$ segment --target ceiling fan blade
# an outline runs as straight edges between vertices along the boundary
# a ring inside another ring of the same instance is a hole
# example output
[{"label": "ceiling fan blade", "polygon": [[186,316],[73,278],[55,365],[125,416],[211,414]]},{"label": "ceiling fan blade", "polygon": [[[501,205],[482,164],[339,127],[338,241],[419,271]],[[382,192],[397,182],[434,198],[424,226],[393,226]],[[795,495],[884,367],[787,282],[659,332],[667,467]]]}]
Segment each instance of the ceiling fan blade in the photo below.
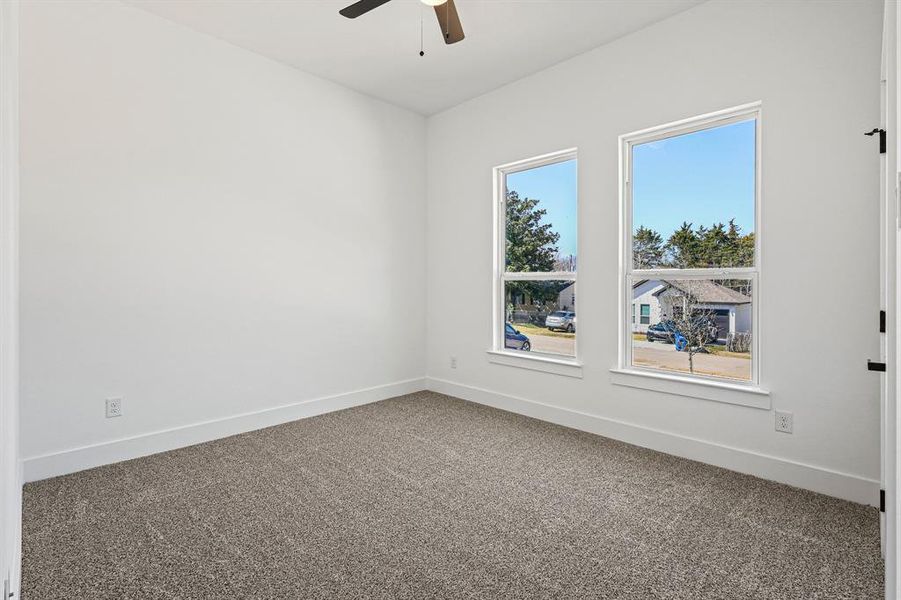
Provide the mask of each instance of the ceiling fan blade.
[{"label": "ceiling fan blade", "polygon": [[461,23],[453,0],[447,0],[445,3],[435,6],[434,9],[446,44],[452,44],[460,41],[464,39],[464,35]]},{"label": "ceiling fan blade", "polygon": [[359,1],[340,10],[339,12],[342,16],[353,19],[358,17],[386,3],[391,0],[359,0]]}]

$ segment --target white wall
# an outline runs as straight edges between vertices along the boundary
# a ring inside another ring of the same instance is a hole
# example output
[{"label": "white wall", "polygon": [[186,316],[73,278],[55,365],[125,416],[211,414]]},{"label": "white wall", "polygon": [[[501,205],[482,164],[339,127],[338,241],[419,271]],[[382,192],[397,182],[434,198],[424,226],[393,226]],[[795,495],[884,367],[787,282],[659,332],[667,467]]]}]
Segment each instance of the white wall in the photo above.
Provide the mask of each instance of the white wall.
[{"label": "white wall", "polygon": [[[429,118],[428,181],[428,340],[430,385],[472,398],[520,409],[703,459],[865,501],[876,503],[879,473],[879,375],[866,371],[866,358],[877,356],[879,168],[877,146],[861,134],[879,124],[880,2],[720,2],[714,1]],[[763,102],[763,251],[761,283],[761,381],[771,392],[772,407],[794,412],[794,435],[775,433],[773,411],[611,385],[609,369],[617,364],[618,135],[757,100]],[[579,335],[584,368],[581,380],[489,363],[485,354],[491,343],[492,166],[572,147],[579,147],[580,226]],[[799,312],[799,298],[818,298]],[[449,369],[449,355],[457,356],[457,370]]]},{"label": "white wall", "polygon": [[[422,117],[308,75],[119,3],[30,1],[22,5],[21,158],[22,439],[27,473],[34,457],[421,377],[424,373],[425,121]],[[115,448],[65,462],[65,456],[29,472],[32,478],[124,457]],[[162,443],[137,440],[125,454],[135,454],[198,439],[174,432]],[[124,397],[124,417],[104,419],[104,398]],[[405,387],[364,395],[369,400]]]},{"label": "white wall", "polygon": [[[0,589],[5,600],[7,593],[17,594],[21,559],[21,500],[22,480],[19,452],[18,336],[18,125],[17,112],[18,88],[18,0],[0,2]],[[8,578],[8,587],[4,589],[3,584]]]}]

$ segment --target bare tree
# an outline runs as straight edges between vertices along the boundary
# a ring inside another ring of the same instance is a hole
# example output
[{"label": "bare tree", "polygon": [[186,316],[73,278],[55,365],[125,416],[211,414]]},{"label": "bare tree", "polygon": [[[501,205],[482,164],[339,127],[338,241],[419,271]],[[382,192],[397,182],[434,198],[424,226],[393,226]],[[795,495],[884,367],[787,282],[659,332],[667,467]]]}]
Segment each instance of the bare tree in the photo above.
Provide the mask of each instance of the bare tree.
[{"label": "bare tree", "polygon": [[554,270],[562,272],[575,272],[577,269],[577,257],[574,255],[562,255],[558,253],[555,257],[554,262]]},{"label": "bare tree", "polygon": [[680,280],[668,282],[670,287],[661,295],[661,308],[664,318],[672,322],[674,330],[671,334],[677,349],[687,353],[690,373],[694,373],[694,356],[699,353],[706,353],[705,345],[717,338],[717,328],[715,322],[715,311],[702,305],[699,300],[701,286],[705,283],[701,280]]},{"label": "bare tree", "polygon": [[730,352],[747,353],[751,352],[751,338],[752,334],[749,332],[737,332],[733,333],[729,333],[727,337],[726,347]]}]

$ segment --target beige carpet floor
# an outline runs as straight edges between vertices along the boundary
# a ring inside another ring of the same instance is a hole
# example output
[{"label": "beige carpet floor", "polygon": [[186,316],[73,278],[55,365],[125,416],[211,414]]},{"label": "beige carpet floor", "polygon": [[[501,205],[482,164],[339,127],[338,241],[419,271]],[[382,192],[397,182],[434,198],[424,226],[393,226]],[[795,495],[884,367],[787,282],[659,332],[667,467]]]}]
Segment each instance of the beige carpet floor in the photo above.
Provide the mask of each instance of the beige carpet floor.
[{"label": "beige carpet floor", "polygon": [[23,596],[25,600],[76,599],[462,599],[466,598],[555,599],[877,599],[883,594],[877,510],[681,459],[433,393],[419,393],[161,454],[27,485],[25,491]]}]

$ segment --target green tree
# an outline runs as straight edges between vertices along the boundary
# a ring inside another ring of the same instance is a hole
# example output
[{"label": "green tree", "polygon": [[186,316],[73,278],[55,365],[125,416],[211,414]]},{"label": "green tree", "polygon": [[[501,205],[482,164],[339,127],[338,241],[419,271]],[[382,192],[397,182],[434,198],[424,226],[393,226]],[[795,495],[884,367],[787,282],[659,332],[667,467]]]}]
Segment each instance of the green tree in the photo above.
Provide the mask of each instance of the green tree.
[{"label": "green tree", "polygon": [[[728,248],[728,252],[724,259],[724,265],[738,267],[745,266],[745,258],[743,255],[743,239],[740,228],[735,223],[733,218],[728,222],[728,229],[725,234],[725,241]],[[753,252],[753,238],[751,246]]]},{"label": "green tree", "polygon": [[[553,231],[552,224],[542,222],[547,211],[538,207],[540,200],[526,197],[520,197],[517,192],[508,190],[506,196],[506,271],[511,272],[553,271],[559,256],[557,244],[561,235]],[[556,300],[561,287],[559,282],[537,282],[517,281],[507,283],[505,296],[508,303],[516,301],[545,304]]]},{"label": "green tree", "polygon": [[641,225],[635,232],[633,236],[633,268],[638,269],[643,269],[656,268],[663,265],[664,257],[664,245],[662,237],[655,231]]},{"label": "green tree", "polygon": [[737,248],[737,261],[736,266],[741,267],[748,267],[753,266],[755,258],[755,235],[753,232],[743,236],[738,241]]},{"label": "green tree", "polygon": [[672,234],[664,247],[665,253],[664,266],[679,268],[747,267],[754,264],[754,233],[743,235],[740,228],[732,219],[727,224],[715,223],[709,227],[699,226],[696,230],[691,223],[684,222],[680,228]]},{"label": "green tree", "polygon": [[558,251],[557,245],[560,235],[554,232],[550,223],[542,223],[546,210],[538,208],[539,200],[525,197],[521,198],[516,191],[508,191],[506,197],[506,271],[512,272],[552,271]]},{"label": "green tree", "polygon": [[668,265],[675,268],[692,268],[697,266],[701,261],[701,246],[699,238],[695,232],[691,223],[683,222],[682,226],[672,234],[667,242],[666,246]]},{"label": "green tree", "polygon": [[698,242],[698,254],[696,267],[707,267],[730,266],[732,250],[729,244],[725,227],[722,223],[716,223],[709,228],[699,227],[697,234]]}]

